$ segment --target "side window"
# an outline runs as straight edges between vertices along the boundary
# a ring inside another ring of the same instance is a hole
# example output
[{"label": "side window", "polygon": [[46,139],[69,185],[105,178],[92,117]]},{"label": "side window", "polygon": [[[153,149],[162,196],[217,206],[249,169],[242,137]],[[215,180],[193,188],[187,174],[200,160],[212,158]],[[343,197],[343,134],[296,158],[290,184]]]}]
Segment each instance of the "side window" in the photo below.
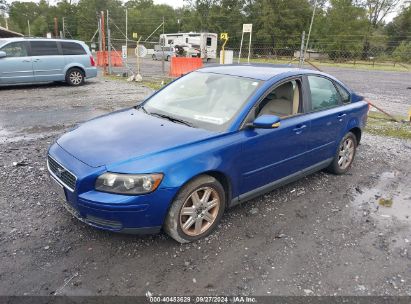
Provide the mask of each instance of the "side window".
[{"label": "side window", "polygon": [[0,49],[3,51],[7,54],[7,57],[24,57],[28,56],[25,42],[15,42],[7,45]]},{"label": "side window", "polygon": [[211,46],[212,44],[212,38],[211,37],[207,37],[207,43],[206,41],[207,45],[207,46]]},{"label": "side window", "polygon": [[336,82],[336,86],[339,93],[341,97],[341,99],[344,104],[350,103],[351,101],[350,95],[347,90],[337,83]]},{"label": "side window", "polygon": [[54,41],[31,41],[30,43],[32,56],[43,56],[60,55],[58,50],[57,43]]},{"label": "side window", "polygon": [[309,83],[311,94],[311,110],[315,111],[318,110],[330,108],[339,105],[339,95],[335,87],[331,81],[325,78],[316,76],[308,76]]},{"label": "side window", "polygon": [[86,53],[82,45],[79,44],[74,42],[61,42],[61,44],[63,55],[85,55]]},{"label": "side window", "polygon": [[293,80],[282,84],[270,92],[261,102],[257,108],[256,113],[256,117],[263,115],[275,115],[281,117],[286,117],[296,115],[302,113],[301,98],[301,86],[299,80]]}]

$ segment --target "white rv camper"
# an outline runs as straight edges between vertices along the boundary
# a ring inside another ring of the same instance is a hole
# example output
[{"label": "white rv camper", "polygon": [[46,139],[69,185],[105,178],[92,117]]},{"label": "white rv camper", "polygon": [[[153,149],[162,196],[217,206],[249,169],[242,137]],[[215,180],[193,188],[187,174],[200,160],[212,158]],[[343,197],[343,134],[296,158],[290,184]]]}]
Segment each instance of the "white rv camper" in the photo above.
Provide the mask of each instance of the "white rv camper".
[{"label": "white rv camper", "polygon": [[183,33],[161,34],[160,37],[160,44],[164,44],[165,48],[166,47],[182,46],[186,52],[186,57],[199,57],[206,61],[217,58],[217,37],[218,37],[216,33],[197,33],[191,32],[189,33]]}]

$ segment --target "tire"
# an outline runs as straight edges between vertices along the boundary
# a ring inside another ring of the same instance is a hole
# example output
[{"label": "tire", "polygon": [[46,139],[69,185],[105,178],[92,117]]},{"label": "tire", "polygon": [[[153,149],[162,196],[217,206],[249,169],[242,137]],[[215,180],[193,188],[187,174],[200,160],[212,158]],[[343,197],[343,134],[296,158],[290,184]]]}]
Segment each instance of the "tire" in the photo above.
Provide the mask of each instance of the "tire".
[{"label": "tire", "polygon": [[155,53],[154,55],[153,53],[152,58],[153,60],[157,60]]},{"label": "tire", "polygon": [[72,68],[67,71],[65,79],[67,84],[68,83],[71,86],[80,86],[84,84],[85,80],[84,72],[81,69],[77,68]]},{"label": "tire", "polygon": [[[226,204],[225,197],[225,191],[221,184],[213,177],[206,175],[202,175],[191,181],[184,186],[174,200],[165,220],[164,227],[164,231],[171,237],[178,242],[182,243],[186,243],[198,240],[210,234],[216,227],[220,221],[225,209]],[[197,208],[195,205],[197,200]]]},{"label": "tire", "polygon": [[350,169],[355,157],[357,145],[358,145],[356,136],[352,132],[348,132],[343,138],[340,142],[334,158],[327,170],[332,173],[339,175],[344,174]]}]

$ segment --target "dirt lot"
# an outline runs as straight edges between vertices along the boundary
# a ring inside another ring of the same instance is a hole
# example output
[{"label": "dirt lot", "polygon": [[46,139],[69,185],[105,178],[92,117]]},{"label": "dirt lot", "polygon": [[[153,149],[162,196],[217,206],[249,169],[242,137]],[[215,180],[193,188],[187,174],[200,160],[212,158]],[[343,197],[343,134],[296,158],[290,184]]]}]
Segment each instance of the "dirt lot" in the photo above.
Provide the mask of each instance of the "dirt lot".
[{"label": "dirt lot", "polygon": [[[0,295],[143,295],[149,292],[155,295],[219,295],[411,295],[411,142],[402,140],[365,134],[352,170],[345,176],[336,176],[321,172],[279,189],[228,211],[217,231],[206,239],[189,245],[180,245],[163,234],[148,236],[120,235],[97,230],[81,223],[69,215],[48,188],[45,157],[48,146],[60,134],[79,122],[115,109],[130,106],[148,94],[150,90],[131,83],[97,78],[78,90],[62,85],[30,86],[0,89],[0,289]],[[373,96],[388,107],[391,101],[404,109],[410,106],[410,74],[383,72],[377,73],[340,70],[332,72],[363,94]]]}]

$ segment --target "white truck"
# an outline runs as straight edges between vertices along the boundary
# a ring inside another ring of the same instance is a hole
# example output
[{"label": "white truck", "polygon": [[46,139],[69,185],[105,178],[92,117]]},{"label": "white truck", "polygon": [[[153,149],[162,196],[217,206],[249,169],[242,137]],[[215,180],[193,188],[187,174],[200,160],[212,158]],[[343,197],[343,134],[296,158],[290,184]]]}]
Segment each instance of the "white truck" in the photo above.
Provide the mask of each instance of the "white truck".
[{"label": "white truck", "polygon": [[184,48],[187,57],[197,57],[201,58],[205,61],[209,61],[211,59],[216,59],[217,55],[217,43],[218,35],[215,33],[200,33],[191,32],[187,33],[182,33],[160,34],[160,44],[166,47],[172,47],[179,46]]}]

